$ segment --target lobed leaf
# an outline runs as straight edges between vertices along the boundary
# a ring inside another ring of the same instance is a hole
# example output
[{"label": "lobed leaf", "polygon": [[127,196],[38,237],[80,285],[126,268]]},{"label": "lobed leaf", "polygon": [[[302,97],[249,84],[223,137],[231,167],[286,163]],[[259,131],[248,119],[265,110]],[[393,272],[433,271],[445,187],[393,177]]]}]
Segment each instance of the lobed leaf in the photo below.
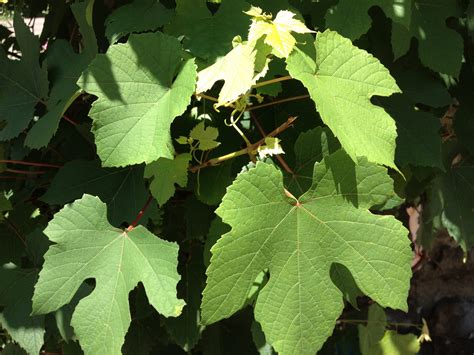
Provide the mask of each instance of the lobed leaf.
[{"label": "lobed leaf", "polygon": [[361,159],[355,164],[344,151],[338,151],[314,166],[312,187],[298,199],[288,197],[283,186],[282,175],[275,167],[261,162],[248,172],[240,174],[229,189],[216,213],[233,229],[219,239],[212,249],[211,263],[207,271],[208,281],[203,294],[202,317],[206,325],[230,316],[243,306],[257,276],[265,269],[270,273],[269,281],[258,294],[255,309],[256,320],[260,323],[270,344],[281,354],[303,354],[316,352],[332,332],[337,318],[343,310],[342,291],[331,281],[330,270],[334,263],[341,264],[349,270],[360,290],[385,307],[405,309],[411,271],[410,267],[411,251],[406,229],[394,217],[373,215],[367,209],[385,201],[394,194],[392,180],[388,177],[386,169]]},{"label": "lobed leaf", "polygon": [[95,289],[91,294],[80,301],[72,317],[72,324],[82,347],[86,354],[119,354],[131,320],[128,299],[129,292],[135,288],[139,282],[143,283],[150,303],[158,312],[167,317],[179,315],[184,305],[183,301],[176,298],[176,287],[179,277],[176,270],[178,248],[176,244],[159,239],[142,226],[127,230],[116,229],[108,223],[106,216],[106,205],[98,198],[85,194],[81,199],[67,206],[57,213],[44,232],[54,244],[45,255],[45,262],[36,285],[33,300],[33,314],[45,314],[56,310],[69,302],[85,280],[92,278],[96,281]]},{"label": "lobed leaf", "polygon": [[352,45],[351,41],[332,31],[328,30],[318,34],[314,46],[302,49],[296,48],[287,60],[287,68],[291,76],[301,81],[308,90],[323,120],[333,132],[349,155],[354,159],[358,156],[365,156],[369,161],[395,168],[394,158],[397,133],[394,120],[381,108],[372,104],[370,100],[374,95],[387,96],[400,91],[395,81],[391,76],[388,70],[375,58],[366,52]]}]

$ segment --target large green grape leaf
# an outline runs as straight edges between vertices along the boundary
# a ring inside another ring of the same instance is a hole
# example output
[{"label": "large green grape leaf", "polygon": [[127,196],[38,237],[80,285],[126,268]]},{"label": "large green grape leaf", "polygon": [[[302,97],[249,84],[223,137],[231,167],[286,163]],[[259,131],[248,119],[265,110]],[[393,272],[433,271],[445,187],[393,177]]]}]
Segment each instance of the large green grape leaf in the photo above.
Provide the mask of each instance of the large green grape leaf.
[{"label": "large green grape leaf", "polygon": [[232,39],[238,35],[244,36],[247,32],[250,22],[250,18],[243,13],[250,8],[249,4],[242,0],[223,0],[217,11],[213,16],[207,7],[206,0],[177,0],[176,11],[176,15],[170,25],[165,27],[166,32],[177,36],[184,35],[184,46],[197,56],[212,62],[217,58],[224,55],[232,49]]},{"label": "large green grape leaf", "polygon": [[396,168],[394,161],[395,143],[397,136],[395,122],[383,109],[372,104],[370,100],[372,96],[388,96],[400,90],[388,71],[376,58],[364,51],[352,45],[351,41],[332,31],[327,31],[318,34],[314,46],[307,46],[304,50],[296,47],[288,59],[287,67],[291,76],[301,81],[308,90],[323,120],[333,132],[349,155],[354,159],[358,156],[366,156],[369,161]]},{"label": "large green grape leaf", "polygon": [[33,294],[34,286],[38,276],[37,271],[33,269],[29,270],[17,268],[14,264],[10,263],[4,265],[0,265],[0,306],[4,307],[0,315],[0,324],[3,329],[7,330],[9,335],[24,349],[30,354],[39,354],[44,342],[45,327],[44,322],[44,316],[31,316],[32,305],[31,300]]},{"label": "large green grape leaf", "polygon": [[15,12],[14,21],[15,32],[17,41],[22,53],[21,60],[9,60],[2,46],[0,51],[0,123],[2,123],[0,133],[0,141],[8,140],[16,137],[27,127],[33,117],[35,107],[38,102],[45,102],[48,96],[48,80],[46,66],[39,64],[40,45],[37,37],[32,34],[24,22],[19,12]]},{"label": "large green grape leaf", "polygon": [[174,151],[170,135],[170,125],[175,117],[183,113],[188,105],[195,88],[196,68],[193,59],[183,60],[184,53],[178,39],[159,33],[131,35],[127,43],[111,46],[105,55],[98,55],[83,74],[77,83],[86,91],[99,97],[91,108],[90,115],[93,120],[93,130],[98,153],[104,166],[123,166],[145,162],[149,163],[161,157],[172,159]]},{"label": "large green grape leaf", "polygon": [[338,32],[340,34],[353,40],[357,39],[368,31],[371,25],[372,21],[368,13],[369,9],[374,6],[379,6],[383,10],[385,14],[395,22],[407,28],[409,27],[411,20],[411,13],[412,9],[411,4],[412,0],[399,1],[389,0],[360,0],[356,1],[348,0],[339,0],[338,4],[332,8],[327,12],[325,17],[327,27]]},{"label": "large green grape leaf", "polygon": [[106,36],[111,43],[115,42],[123,36],[133,32],[141,32],[154,30],[168,23],[175,11],[166,8],[157,0],[136,0],[131,3],[120,7],[107,17],[105,22],[106,28]]},{"label": "large green grape leaf", "polygon": [[[101,168],[99,161],[74,160],[64,165],[55,176],[48,191],[41,198],[41,200],[50,204],[63,205],[81,197],[85,193],[97,196],[108,205],[108,218],[113,225],[118,226],[124,222],[131,222],[136,216],[147,200],[148,194],[143,181],[143,167],[138,166],[134,167],[120,168]],[[142,220],[146,222],[148,216],[143,216]]]},{"label": "large green grape leaf", "polygon": [[264,270],[269,270],[269,280],[258,295],[255,308],[255,318],[261,325],[270,344],[281,354],[300,354],[315,353],[332,332],[336,320],[343,309],[342,292],[331,280],[330,271],[335,262],[349,269],[360,290],[383,306],[405,309],[410,277],[411,248],[406,229],[394,217],[375,215],[367,210],[394,195],[393,182],[388,176],[385,168],[358,158],[357,166],[346,153],[341,150],[326,157],[314,166],[313,185],[299,200],[288,196],[283,185],[282,173],[273,166],[262,163],[245,173],[241,173],[229,189],[216,213],[233,229],[219,239],[212,249],[211,263],[207,271],[208,280],[203,296],[203,323],[208,324],[230,316],[242,307],[257,276]]},{"label": "large green grape leaf", "polygon": [[155,309],[166,317],[179,315],[184,305],[183,301],[176,298],[176,286],[180,276],[176,272],[178,245],[158,238],[142,226],[127,230],[116,229],[108,223],[106,215],[106,206],[99,198],[84,194],[83,198],[64,208],[54,216],[44,232],[54,244],[45,255],[45,262],[36,285],[33,300],[33,314],[43,314],[51,312],[70,302],[77,290],[86,279],[94,278],[96,282],[95,290],[88,296],[80,301],[72,317],[72,325],[82,347],[86,354],[119,354],[131,320],[127,294],[140,282],[144,285],[149,302]]},{"label": "large green grape leaf", "polygon": [[392,29],[392,43],[395,59],[405,54],[409,50],[412,37],[418,39],[418,53],[422,63],[435,71],[458,77],[461,68],[463,51],[463,42],[461,36],[454,30],[447,27],[446,20],[450,17],[459,17],[462,13],[457,0],[432,0],[428,1],[420,0],[413,0],[412,9],[412,17],[409,29],[394,22]]}]

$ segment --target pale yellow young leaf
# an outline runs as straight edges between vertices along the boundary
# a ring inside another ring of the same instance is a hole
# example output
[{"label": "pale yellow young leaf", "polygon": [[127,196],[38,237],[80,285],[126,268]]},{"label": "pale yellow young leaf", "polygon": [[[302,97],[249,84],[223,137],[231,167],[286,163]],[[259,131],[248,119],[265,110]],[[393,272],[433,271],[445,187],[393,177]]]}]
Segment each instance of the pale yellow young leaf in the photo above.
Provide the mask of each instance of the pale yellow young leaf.
[{"label": "pale yellow young leaf", "polygon": [[225,56],[219,59],[211,66],[199,72],[196,92],[201,93],[211,89],[215,82],[221,80],[225,81],[218,98],[218,107],[234,101],[241,95],[246,93],[250,89],[254,82],[254,65],[256,54],[253,46],[245,44],[239,44],[234,48]]},{"label": "pale yellow young leaf", "polygon": [[283,10],[278,12],[278,13],[273,21],[265,19],[260,16],[254,18],[250,27],[248,39],[250,43],[257,40],[261,37],[265,35],[265,43],[269,45],[273,48],[273,52],[277,57],[284,58],[288,57],[296,44],[296,40],[292,34],[292,32],[301,33],[309,33],[314,32],[306,27],[304,23],[294,18],[295,14],[287,10]]}]

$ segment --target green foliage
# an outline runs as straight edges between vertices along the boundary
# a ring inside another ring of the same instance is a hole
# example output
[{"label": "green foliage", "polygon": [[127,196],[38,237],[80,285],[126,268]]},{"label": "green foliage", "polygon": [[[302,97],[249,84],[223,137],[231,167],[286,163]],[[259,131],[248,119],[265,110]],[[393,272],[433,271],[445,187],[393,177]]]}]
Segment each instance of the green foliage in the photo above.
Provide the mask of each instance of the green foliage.
[{"label": "green foliage", "polygon": [[161,158],[146,166],[144,177],[147,178],[153,177],[153,180],[150,185],[150,191],[154,198],[155,198],[159,205],[162,205],[168,201],[175,193],[175,184],[177,184],[183,188],[186,187],[188,178],[188,166],[191,159],[191,155],[186,153],[177,156],[172,160]]},{"label": "green foliage", "polygon": [[131,35],[127,44],[112,45],[106,54],[97,56],[79,80],[79,85],[87,92],[98,96],[98,100],[93,104],[90,114],[94,122],[93,129],[99,156],[104,166],[123,166],[145,162],[149,163],[161,157],[172,159],[174,151],[169,131],[173,119],[184,112],[189,103],[195,86],[196,68],[192,59],[185,59],[179,41],[172,37],[158,33],[157,34]]},{"label": "green foliage", "polygon": [[19,14],[16,14],[14,18],[14,25],[17,41],[22,53],[21,60],[10,60],[4,50],[0,48],[0,76],[2,79],[2,83],[0,87],[0,119],[3,124],[0,134],[0,140],[4,141],[18,136],[28,125],[33,117],[35,107],[38,102],[44,102],[48,96],[48,84],[47,71],[45,66],[39,63],[39,41],[30,31]]},{"label": "green foliage", "polygon": [[[61,353],[66,354],[291,354],[299,355],[319,353],[412,354],[421,351],[414,324],[400,333],[385,308],[407,311],[417,292],[409,292],[411,271],[423,268],[439,233],[449,234],[467,255],[474,244],[474,169],[473,1],[441,0],[253,0],[130,0],[104,1],[12,0],[1,7],[14,12],[12,30],[0,25],[0,353],[5,354]],[[407,217],[407,207],[420,213],[418,230],[414,216]],[[33,24],[45,15],[44,31]]]},{"label": "green foliage", "polygon": [[[203,319],[205,323],[212,323],[229,316],[243,306],[251,286],[260,272],[268,268],[270,281],[259,293],[255,308],[255,315],[270,342],[279,353],[286,354],[313,352],[319,349],[330,334],[343,306],[340,291],[332,281],[329,274],[332,263],[339,263],[348,267],[361,290],[385,306],[406,309],[406,294],[411,273],[408,263],[411,257],[405,229],[394,218],[373,216],[367,209],[384,201],[392,195],[391,181],[385,169],[360,160],[356,166],[344,152],[338,151],[315,165],[312,187],[299,199],[286,196],[281,173],[272,166],[261,163],[247,173],[242,173],[230,187],[217,212],[224,222],[232,226],[232,231],[220,239],[212,249],[213,256],[207,272],[208,280],[203,299]],[[320,288],[325,290],[323,294],[317,294]]]},{"label": "green foliage", "polygon": [[374,95],[387,96],[400,91],[398,87],[386,68],[384,68],[376,58],[352,45],[350,41],[332,31],[326,31],[317,35],[314,47],[295,50],[288,60],[288,70],[291,76],[301,81],[308,90],[324,122],[329,126],[341,143],[343,147],[353,159],[358,156],[366,156],[368,160],[391,167],[396,167],[394,160],[396,133],[396,128],[393,119],[382,109],[372,104],[369,99]]},{"label": "green foliage", "polygon": [[131,320],[128,304],[128,294],[140,281],[144,285],[150,302],[157,311],[166,316],[176,316],[180,314],[184,305],[183,301],[176,298],[176,287],[179,277],[176,270],[177,245],[158,239],[141,225],[130,231],[123,231],[112,227],[107,221],[106,206],[99,198],[84,194],[84,197],[57,213],[44,232],[54,244],[45,255],[45,263],[39,277],[33,298],[33,314],[45,314],[58,309],[70,301],[83,281],[89,278],[96,279],[96,288],[90,295],[80,301],[74,312],[71,323],[86,353],[114,354],[119,352]]},{"label": "green foliage", "polygon": [[361,325],[358,326],[360,341],[360,348],[362,355],[414,355],[418,353],[420,346],[416,336],[412,334],[408,334],[402,335],[390,330],[386,331],[387,319],[384,310],[376,304],[370,306],[368,314],[368,322],[367,326]]},{"label": "green foliage", "polygon": [[173,15],[173,11],[167,9],[159,2],[155,0],[138,0],[129,4],[122,6],[113,12],[106,20],[106,36],[111,43],[115,43],[119,39],[125,35],[132,33],[154,30],[169,22]]}]

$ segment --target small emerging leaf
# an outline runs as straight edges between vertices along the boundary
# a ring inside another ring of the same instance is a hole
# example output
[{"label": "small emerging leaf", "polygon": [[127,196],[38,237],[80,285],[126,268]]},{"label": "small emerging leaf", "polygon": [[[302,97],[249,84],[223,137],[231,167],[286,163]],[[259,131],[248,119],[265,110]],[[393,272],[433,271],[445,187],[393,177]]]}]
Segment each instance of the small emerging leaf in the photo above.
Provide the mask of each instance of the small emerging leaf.
[{"label": "small emerging leaf", "polygon": [[162,158],[152,163],[146,167],[144,177],[149,178],[153,177],[153,181],[150,185],[150,190],[160,206],[166,203],[175,193],[175,183],[184,188],[187,184],[188,179],[187,177],[189,161],[191,160],[191,155],[186,153],[176,156],[173,160]]},{"label": "small emerging leaf", "polygon": [[220,145],[220,142],[217,142],[216,140],[219,134],[218,129],[214,127],[209,127],[211,126],[205,127],[204,121],[202,121],[191,130],[190,135],[191,139],[199,141],[198,149],[204,151],[213,149]]},{"label": "small emerging leaf", "polygon": [[272,47],[274,53],[277,57],[284,58],[288,57],[297,42],[291,32],[302,33],[311,33],[315,32],[307,28],[303,22],[294,18],[295,14],[286,10],[279,11],[273,21],[271,20],[271,16],[262,13],[261,9],[253,7],[246,13],[253,17],[252,23],[249,30],[248,41],[253,43],[263,36],[265,36],[265,43]]}]

